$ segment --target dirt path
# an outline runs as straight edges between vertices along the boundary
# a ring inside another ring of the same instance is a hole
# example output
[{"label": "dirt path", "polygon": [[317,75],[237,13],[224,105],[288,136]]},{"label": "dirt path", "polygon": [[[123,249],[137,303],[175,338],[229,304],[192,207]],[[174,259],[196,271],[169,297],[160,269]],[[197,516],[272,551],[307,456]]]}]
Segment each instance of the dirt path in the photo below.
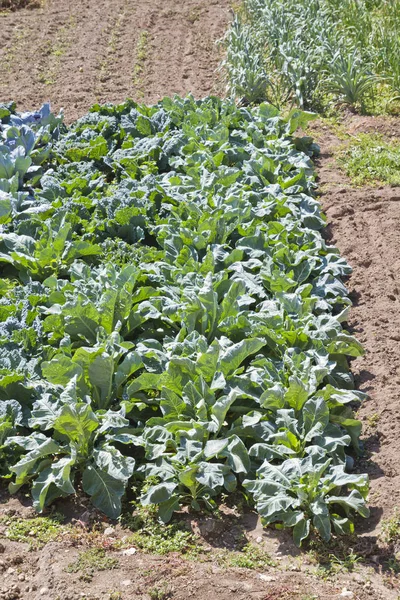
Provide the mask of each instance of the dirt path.
[{"label": "dirt path", "polygon": [[[371,518],[365,528],[372,535],[380,532],[381,519],[390,516],[395,506],[399,506],[400,492],[400,282],[400,190],[389,186],[354,188],[335,163],[334,154],[342,142],[326,128],[319,132],[318,142],[321,146],[321,156],[316,162],[322,196],[321,200],[328,219],[330,242],[338,247],[341,253],[353,267],[353,273],[349,279],[348,285],[354,305],[349,323],[350,327],[366,349],[366,355],[352,362],[352,368],[357,384],[361,390],[368,393],[370,397],[359,410],[359,416],[363,421],[363,432],[366,456],[358,468],[369,473],[371,480],[370,502],[372,510]],[[345,123],[345,130],[353,134],[373,131],[392,136],[399,135],[400,127],[398,121],[373,118],[362,118],[354,116]]]},{"label": "dirt path", "polygon": [[225,32],[230,17],[228,0],[151,0],[70,0],[63,2],[56,0],[45,0],[43,9],[26,9],[0,16],[0,101],[15,100],[20,109],[31,109],[50,99],[54,110],[64,107],[68,122],[86,113],[91,105],[97,102],[120,102],[129,97],[152,104],[167,95],[192,93],[198,98],[218,91],[216,70],[220,61],[215,43]]}]

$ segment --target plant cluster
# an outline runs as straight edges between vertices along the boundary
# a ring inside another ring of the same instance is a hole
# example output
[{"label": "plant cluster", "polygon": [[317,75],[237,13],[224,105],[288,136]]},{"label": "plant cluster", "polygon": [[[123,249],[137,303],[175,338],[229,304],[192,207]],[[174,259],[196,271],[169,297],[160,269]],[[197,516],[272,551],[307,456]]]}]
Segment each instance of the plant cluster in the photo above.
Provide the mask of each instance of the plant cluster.
[{"label": "plant cluster", "polygon": [[79,578],[83,581],[90,582],[97,571],[111,570],[119,567],[118,559],[107,556],[106,551],[100,548],[91,548],[82,552],[81,552],[75,561],[68,565],[66,569],[67,573],[80,573]]},{"label": "plant cluster", "polygon": [[214,508],[219,495],[241,488],[265,521],[293,528],[295,542],[300,545],[314,527],[326,541],[333,531],[344,534],[353,530],[352,514],[366,515],[367,476],[352,472],[352,454],[358,453],[361,427],[351,407],[364,397],[354,389],[346,358],[361,355],[361,345],[342,328],[351,303],[341,279],[351,271],[335,247],[328,246],[320,233],[326,223],[315,197],[310,138],[294,139],[293,133],[314,115],[295,110],[284,120],[273,106],[263,104],[253,111],[214,97],[198,101],[174,97],[149,108],[130,101],[118,106],[97,106],[68,129],[44,107],[40,113],[17,115],[13,104],[1,107],[0,186],[1,203],[0,262],[0,406],[1,450],[9,475],[11,493],[29,483],[36,509],[40,512],[57,498],[83,490],[97,507],[113,519],[120,514],[122,496],[131,481],[143,506],[157,505],[159,517],[166,523],[183,505]]},{"label": "plant cluster", "polygon": [[48,517],[38,517],[29,519],[16,517],[4,517],[0,519],[0,523],[4,524],[7,528],[5,534],[8,540],[19,542],[28,542],[31,548],[40,548],[49,542],[57,540],[61,533],[68,531],[67,526],[62,525],[64,518],[59,514],[55,513]]},{"label": "plant cluster", "polygon": [[260,569],[264,569],[267,567],[275,567],[276,563],[271,558],[262,547],[259,547],[251,543],[246,543],[240,551],[222,551],[217,555],[218,563],[224,567],[236,567],[256,570]]},{"label": "plant cluster", "polygon": [[400,508],[396,507],[391,517],[383,521],[382,526],[382,538],[386,543],[391,544],[398,543],[400,540]]},{"label": "plant cluster", "polygon": [[358,136],[350,140],[343,149],[338,152],[337,159],[339,164],[351,178],[355,185],[362,185],[379,182],[388,184],[394,186],[400,185],[400,176],[398,167],[400,159],[400,145],[399,140],[394,140],[386,141],[381,135],[373,134],[359,134]]},{"label": "plant cluster", "polygon": [[122,526],[131,530],[134,534],[127,536],[123,544],[129,546],[133,545],[149,553],[163,555],[173,552],[179,552],[189,558],[196,558],[201,551],[201,548],[195,535],[183,522],[175,522],[166,524],[159,521],[157,517],[157,506],[144,507],[139,504],[131,515],[123,511],[120,521]]},{"label": "plant cluster", "polygon": [[245,0],[243,7],[236,16],[225,38],[227,54],[224,64],[227,70],[228,88],[232,96],[251,103],[268,100],[279,107],[290,101],[301,107],[319,109],[331,100],[363,108],[366,99],[375,92],[383,94],[382,85],[389,90],[386,94],[389,101],[399,98],[400,89],[400,69],[398,60],[400,39],[400,0]]}]

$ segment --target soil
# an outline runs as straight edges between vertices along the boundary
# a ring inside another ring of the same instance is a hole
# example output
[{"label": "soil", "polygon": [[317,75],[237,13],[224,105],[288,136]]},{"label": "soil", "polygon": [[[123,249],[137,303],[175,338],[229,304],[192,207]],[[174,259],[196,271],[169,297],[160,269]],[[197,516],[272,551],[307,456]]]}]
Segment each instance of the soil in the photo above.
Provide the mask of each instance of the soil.
[{"label": "soil", "polygon": [[400,139],[400,117],[388,115],[386,116],[368,116],[353,114],[350,116],[344,117],[342,121],[342,127],[346,128],[346,133],[355,136],[360,133],[378,134],[383,136],[388,139],[393,138]]},{"label": "soil", "polygon": [[[6,568],[5,587],[11,591],[17,589],[15,598],[29,598],[33,600],[39,600],[43,598],[59,598],[63,600],[98,599],[115,598],[126,600],[152,599],[161,600],[172,598],[176,600],[204,600],[204,598],[223,600],[231,600],[232,596],[239,600],[256,600],[299,599],[308,591],[302,573],[289,571],[280,573],[278,577],[273,569],[261,573],[240,568],[222,568],[210,559],[203,563],[186,560],[177,554],[166,557],[137,554],[130,556],[124,556],[121,551],[112,553],[118,559],[119,567],[110,571],[98,571],[91,582],[82,582],[77,574],[65,573],[65,566],[75,560],[78,553],[76,548],[65,543],[53,542],[48,544],[39,552],[29,552],[18,545],[7,544],[6,551],[10,553],[8,564],[14,565]],[[323,584],[324,593],[318,597],[324,600],[340,595],[341,587],[329,584]],[[13,574],[20,570],[22,564],[24,576],[22,583]],[[12,587],[16,579],[16,587]]]},{"label": "soil", "polygon": [[[360,470],[368,472],[371,479],[370,503],[372,510],[371,519],[365,530],[379,534],[381,517],[386,517],[400,501],[400,404],[400,284],[398,275],[400,268],[400,189],[388,186],[355,188],[335,163],[334,154],[344,144],[326,127],[321,130],[321,125],[317,123],[318,141],[321,147],[321,155],[316,161],[318,180],[322,194],[320,198],[328,220],[327,233],[330,243],[338,247],[353,268],[353,272],[347,283],[353,303],[349,328],[364,345],[366,355],[352,362],[352,368],[358,388],[370,396],[357,413],[364,423],[364,441],[367,458],[358,465]],[[348,132],[377,132],[399,137],[400,125],[398,120],[356,116],[343,122]]]},{"label": "soil", "polygon": [[[114,535],[98,534],[95,541],[120,561],[118,568],[95,572],[92,582],[80,580],[79,573],[68,573],[65,569],[89,543],[91,535],[86,532],[87,505],[59,506],[76,525],[75,535],[61,536],[40,550],[31,550],[28,544],[7,540],[7,522],[0,520],[0,600],[33,600],[44,599],[139,600],[229,600],[325,600],[348,597],[357,600],[399,600],[400,579],[388,568],[400,548],[382,542],[382,520],[389,518],[400,503],[400,302],[398,273],[400,266],[400,189],[387,186],[355,188],[335,163],[335,152],[343,143],[328,126],[316,121],[311,128],[322,150],[315,162],[323,207],[328,218],[327,239],[338,248],[354,269],[347,283],[354,305],[348,326],[366,347],[366,355],[351,362],[357,385],[370,396],[357,411],[364,424],[365,455],[355,467],[361,472],[368,472],[371,479],[371,519],[357,521],[357,537],[330,551],[339,558],[354,553],[361,557],[353,572],[339,566],[329,576],[318,567],[325,559],[306,547],[301,553],[293,545],[289,533],[263,528],[253,512],[238,515],[226,509],[221,519],[204,518],[194,522],[187,514],[187,526],[197,533],[205,551],[194,561],[176,553],[165,556],[150,555],[139,551],[127,556],[117,549],[115,540],[122,540],[127,533],[114,523]],[[93,102],[122,102],[127,96],[150,104],[167,95],[192,93],[197,97],[223,92],[217,68],[221,56],[214,42],[223,35],[230,17],[228,0],[120,0],[71,0],[64,2],[45,0],[40,8],[0,14],[0,101],[15,100],[21,110],[34,108],[51,98],[54,111],[64,106],[68,122],[84,114]],[[222,549],[235,550],[241,534],[270,555],[276,566],[253,570],[223,566],[218,557]],[[346,115],[341,125],[352,135],[374,131],[388,138],[400,138],[400,119]],[[15,515],[28,519],[33,516],[30,501],[22,495],[10,499],[0,488],[0,517]]]},{"label": "soil", "polygon": [[153,104],[165,96],[192,94],[199,98],[221,90],[217,69],[220,59],[216,41],[223,36],[230,18],[228,0],[132,0],[45,0],[42,7],[0,14],[0,97],[2,101],[16,100],[20,110],[31,110],[51,98],[53,110],[66,109],[66,121],[72,121],[86,113],[90,106],[98,102],[123,102],[127,97]]}]

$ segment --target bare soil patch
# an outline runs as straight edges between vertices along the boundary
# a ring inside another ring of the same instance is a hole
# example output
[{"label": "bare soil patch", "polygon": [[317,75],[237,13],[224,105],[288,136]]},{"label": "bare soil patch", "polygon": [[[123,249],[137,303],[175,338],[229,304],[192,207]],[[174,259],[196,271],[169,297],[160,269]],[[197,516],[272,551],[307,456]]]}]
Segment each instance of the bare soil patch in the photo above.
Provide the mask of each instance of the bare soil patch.
[{"label": "bare soil patch", "polygon": [[[119,548],[117,543],[122,542],[130,532],[113,523],[111,536],[107,522],[95,536],[79,524],[72,533],[63,533],[39,550],[30,548],[28,537],[26,544],[7,540],[7,524],[3,515],[20,516],[28,520],[33,517],[32,509],[21,502],[23,498],[13,498],[0,508],[0,515],[3,519],[0,529],[0,600],[40,600],[44,597],[54,600],[79,600],[83,598],[93,600],[205,600],[229,600],[233,597],[239,600],[331,600],[335,598],[352,598],[356,600],[396,600],[397,594],[393,581],[389,578],[384,582],[380,574],[380,567],[369,560],[351,573],[340,571],[327,580],[312,555],[301,552],[294,547],[287,531],[278,535],[271,531],[263,530],[255,514],[250,512],[240,516],[226,513],[220,518],[204,517],[197,519],[186,515],[187,526],[197,533],[203,551],[196,557],[187,558],[184,554],[173,553],[163,556],[147,554],[139,550],[129,555]],[[264,567],[252,568],[232,566],[224,561],[232,550],[239,550],[238,540],[242,534],[256,547],[270,555],[273,564]],[[88,547],[105,549],[108,557],[118,562],[113,569],[101,571],[94,570],[92,574],[68,571],[70,567]]]},{"label": "bare soil patch", "polygon": [[372,116],[356,115],[354,114],[343,120],[343,125],[346,129],[347,133],[354,135],[361,133],[368,133],[379,134],[389,139],[392,138],[400,138],[400,118],[395,116]]},{"label": "bare soil patch", "polygon": [[219,63],[219,54],[214,42],[224,34],[230,18],[228,0],[152,0],[69,0],[65,2],[45,0],[42,7],[34,10],[23,9],[0,16],[0,101],[15,100],[21,110],[31,110],[51,99],[54,111],[65,107],[67,120],[71,121],[83,115],[96,102],[123,102],[128,96],[139,102],[155,103],[163,97],[175,94],[184,95],[191,92],[196,98],[219,92],[217,68]]}]

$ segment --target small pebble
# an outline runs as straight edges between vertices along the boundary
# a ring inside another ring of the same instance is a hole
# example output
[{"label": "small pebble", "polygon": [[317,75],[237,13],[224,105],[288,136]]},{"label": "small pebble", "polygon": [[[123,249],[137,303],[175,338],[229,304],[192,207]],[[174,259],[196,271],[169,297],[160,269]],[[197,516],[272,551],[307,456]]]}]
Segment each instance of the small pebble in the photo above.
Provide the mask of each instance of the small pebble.
[{"label": "small pebble", "polygon": [[7,574],[13,574],[15,572],[15,568],[11,567],[10,566],[7,570]]},{"label": "small pebble", "polygon": [[114,537],[116,536],[116,532],[114,528],[110,527],[107,527],[104,531],[104,535],[110,537]]},{"label": "small pebble", "polygon": [[256,538],[256,542],[258,543],[262,543],[263,539],[260,535],[259,537]]},{"label": "small pebble", "polygon": [[122,586],[130,586],[132,584],[132,580],[128,579],[127,580],[123,580],[121,583]]},{"label": "small pebble", "polygon": [[42,587],[39,592],[40,595],[43,596],[49,593],[49,588],[47,587]]},{"label": "small pebble", "polygon": [[343,588],[341,593],[340,596],[343,597],[352,598],[354,597],[354,593],[352,591],[348,590],[345,588]]},{"label": "small pebble", "polygon": [[125,555],[132,555],[136,553],[136,549],[132,547],[127,549],[126,549],[122,551],[122,554]]},{"label": "small pebble", "polygon": [[25,575],[22,573],[21,572],[18,576],[18,580],[20,581],[24,581],[25,579]]}]

